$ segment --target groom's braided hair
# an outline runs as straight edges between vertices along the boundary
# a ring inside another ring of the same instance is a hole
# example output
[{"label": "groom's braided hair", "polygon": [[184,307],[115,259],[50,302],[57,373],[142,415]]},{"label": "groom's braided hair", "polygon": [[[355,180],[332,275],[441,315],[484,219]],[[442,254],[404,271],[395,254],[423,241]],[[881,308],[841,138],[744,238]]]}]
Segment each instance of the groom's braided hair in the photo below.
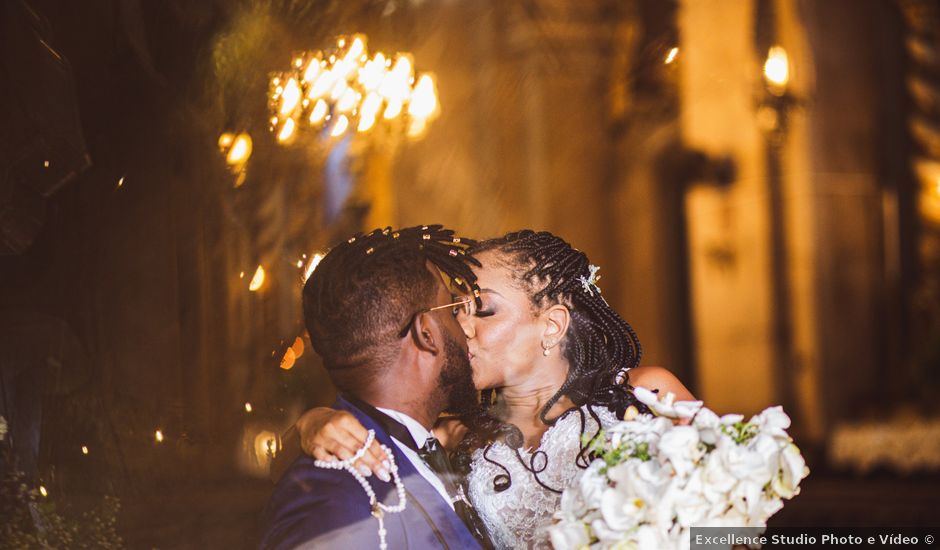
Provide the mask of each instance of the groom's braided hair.
[{"label": "groom's braided hair", "polygon": [[478,244],[473,240],[456,237],[454,232],[439,225],[424,225],[395,230],[389,228],[377,229],[367,234],[358,234],[340,243],[328,252],[305,283],[302,294],[305,323],[313,346],[339,389],[352,393],[368,384],[376,367],[390,357],[402,327],[415,312],[432,306],[437,282],[426,266],[428,262],[447,275],[460,288],[479,296],[476,278],[470,267],[480,263],[467,253],[467,247]]},{"label": "groom's braided hair", "polygon": [[[545,424],[553,425],[560,417],[548,419],[548,411],[564,396],[568,396],[576,406],[588,405],[606,407],[621,417],[631,404],[641,412],[649,412],[648,408],[637,400],[625,382],[627,370],[639,365],[642,349],[638,338],[632,327],[606,303],[597,286],[585,283],[591,273],[587,256],[562,239],[548,232],[522,230],[482,242],[470,252],[474,254],[495,250],[495,261],[503,263],[530,298],[534,309],[538,311],[555,304],[564,304],[570,310],[571,322],[561,345],[561,352],[569,363],[569,372],[562,386],[541,410],[540,417]],[[473,434],[466,440],[468,450],[486,445],[501,436],[512,446],[521,446],[521,435],[515,427],[500,424],[484,413],[493,393],[484,391],[481,400],[481,411],[467,420]],[[583,443],[578,463],[585,467],[589,443]],[[509,483],[508,473],[494,481],[498,490]],[[599,419],[589,406],[589,411],[600,426]],[[530,469],[538,479],[533,460]],[[584,430],[584,420],[582,416],[582,435]]]}]

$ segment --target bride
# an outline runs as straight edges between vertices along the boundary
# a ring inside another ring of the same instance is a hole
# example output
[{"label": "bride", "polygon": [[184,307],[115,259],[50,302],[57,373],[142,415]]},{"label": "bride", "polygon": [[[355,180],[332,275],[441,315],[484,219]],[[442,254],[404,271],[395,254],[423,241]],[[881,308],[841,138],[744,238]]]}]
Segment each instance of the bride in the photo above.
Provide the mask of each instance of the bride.
[{"label": "bride", "polygon": [[[482,265],[474,269],[481,292],[480,306],[456,313],[465,334],[476,387],[482,390],[480,407],[472,414],[440,420],[434,431],[465,476],[464,487],[497,548],[541,548],[550,546],[546,528],[559,505],[561,493],[578,471],[589,465],[588,443],[600,430],[624,416],[647,410],[630,392],[630,385],[674,393],[679,401],[695,398],[669,371],[658,367],[638,367],[642,348],[633,330],[605,301],[596,282],[597,267],[590,265],[586,255],[551,233],[524,230],[480,243],[471,253]],[[320,459],[347,458],[363,445],[367,432],[349,413],[320,408],[306,412],[297,422],[304,451]],[[385,479],[382,451],[374,445],[359,464]]]}]

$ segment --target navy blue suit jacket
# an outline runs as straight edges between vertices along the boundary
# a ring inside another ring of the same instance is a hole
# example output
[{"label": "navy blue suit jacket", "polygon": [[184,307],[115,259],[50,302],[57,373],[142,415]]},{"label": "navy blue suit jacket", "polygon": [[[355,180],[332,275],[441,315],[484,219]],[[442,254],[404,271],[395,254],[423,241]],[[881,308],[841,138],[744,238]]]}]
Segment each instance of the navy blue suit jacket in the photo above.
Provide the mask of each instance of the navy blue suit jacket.
[{"label": "navy blue suit jacket", "polygon": [[[317,468],[312,457],[302,455],[292,464],[277,484],[263,516],[261,549],[340,548],[344,550],[379,547],[378,520],[373,517],[366,493],[355,479],[346,471]],[[479,549],[479,544],[447,502],[421,475],[377,423],[354,406],[341,398],[333,405],[336,409],[349,411],[368,429],[375,430],[376,440],[390,448],[406,490],[407,503],[404,512],[384,515],[388,547],[393,550],[402,549],[464,548]],[[367,478],[379,500],[389,505],[397,504],[398,499],[394,483],[386,483],[372,476]]]}]

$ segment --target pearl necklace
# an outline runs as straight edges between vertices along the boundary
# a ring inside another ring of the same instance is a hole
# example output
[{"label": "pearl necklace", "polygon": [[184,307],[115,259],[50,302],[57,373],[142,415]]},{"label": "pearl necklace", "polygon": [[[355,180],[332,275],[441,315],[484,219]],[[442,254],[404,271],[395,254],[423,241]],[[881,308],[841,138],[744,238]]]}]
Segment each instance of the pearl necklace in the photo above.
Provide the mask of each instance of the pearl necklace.
[{"label": "pearl necklace", "polygon": [[378,534],[380,542],[379,546],[380,550],[387,550],[386,536],[387,532],[384,526],[384,513],[400,513],[406,508],[406,498],[404,486],[398,474],[394,456],[388,447],[381,445],[390,463],[390,471],[394,481],[398,497],[398,504],[394,506],[388,506],[378,500],[369,482],[353,465],[358,460],[365,454],[375,438],[375,430],[369,430],[365,443],[353,456],[345,460],[314,461],[315,466],[327,469],[344,470],[350,473],[358,482],[369,498],[372,514],[379,522]]}]

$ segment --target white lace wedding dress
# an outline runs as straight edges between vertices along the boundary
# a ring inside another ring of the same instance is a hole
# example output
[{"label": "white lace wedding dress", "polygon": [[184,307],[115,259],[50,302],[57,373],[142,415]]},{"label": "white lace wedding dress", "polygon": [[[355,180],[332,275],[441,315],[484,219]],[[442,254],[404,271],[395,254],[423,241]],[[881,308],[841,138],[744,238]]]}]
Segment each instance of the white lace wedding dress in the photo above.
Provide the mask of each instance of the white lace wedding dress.
[{"label": "white lace wedding dress", "polygon": [[[511,486],[498,493],[494,486],[494,477],[507,472],[486,460],[482,448],[474,452],[467,482],[470,500],[488,529],[492,541],[498,549],[537,548],[551,548],[547,528],[551,523],[553,513],[558,509],[561,495],[543,487],[528,469],[521,464],[514,450],[501,442],[496,442],[487,453],[487,458],[504,466],[511,477]],[[534,466],[537,470],[545,467],[537,476],[543,485],[562,491],[581,469],[575,463],[580,448],[582,415],[572,411],[545,432],[537,449],[519,449],[522,458],[528,465],[536,453]],[[595,407],[594,411],[605,428],[616,422],[616,416],[605,408]],[[580,410],[585,420],[585,434],[592,435],[597,431],[597,423],[583,406]]]}]

